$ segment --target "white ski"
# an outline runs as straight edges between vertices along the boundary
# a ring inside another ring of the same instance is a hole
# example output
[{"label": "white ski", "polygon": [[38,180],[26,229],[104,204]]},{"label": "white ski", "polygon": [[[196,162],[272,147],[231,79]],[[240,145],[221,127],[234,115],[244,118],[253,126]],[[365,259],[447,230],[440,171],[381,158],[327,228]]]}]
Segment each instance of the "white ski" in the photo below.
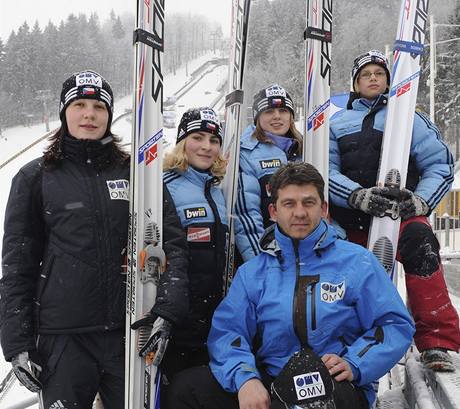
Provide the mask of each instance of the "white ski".
[{"label": "white ski", "polygon": [[224,275],[224,291],[227,292],[232,280],[234,269],[235,241],[234,232],[234,217],[233,217],[238,187],[239,165],[240,136],[242,132],[241,109],[243,102],[243,80],[245,60],[248,27],[250,6],[250,0],[233,0],[232,19],[232,48],[230,57],[229,72],[229,91],[226,96],[225,127],[223,150],[224,156],[228,161],[226,174],[222,184],[223,193],[226,200],[229,232],[227,243],[226,265]]},{"label": "white ski", "polygon": [[17,379],[12,368],[9,371],[0,384],[0,403],[6,395],[13,385],[16,379]]},{"label": "white ski", "polygon": [[162,146],[163,141],[162,116],[163,85],[162,62],[164,47],[164,0],[137,0],[137,28],[134,32],[134,77],[133,126],[131,151],[130,205],[128,248],[128,261],[126,319],[125,409],[150,409],[159,408],[159,383],[160,372],[157,367],[152,365],[152,355],[144,359],[139,356],[139,347],[143,345],[150,335],[151,329],[132,331],[130,325],[147,314],[154,304],[158,279],[163,270],[164,253],[161,248],[162,240]]},{"label": "white ski", "polygon": [[[382,147],[380,166],[377,181],[378,186],[385,186],[398,189],[405,187],[412,135],[413,124],[420,72],[420,62],[425,36],[425,31],[428,15],[428,0],[424,1],[410,2],[402,0],[399,19],[399,25],[394,50],[394,59]],[[373,218],[369,234],[368,247],[376,256],[390,275],[394,269],[400,222],[396,212],[392,212],[389,217]]]},{"label": "white ski", "polygon": [[325,192],[328,192],[329,146],[329,118],[330,96],[331,56],[332,24],[332,0],[308,0],[306,11],[307,25],[304,35],[306,51],[305,56],[305,79],[304,100],[305,110],[304,131],[303,160],[314,165],[322,175],[325,181]]}]

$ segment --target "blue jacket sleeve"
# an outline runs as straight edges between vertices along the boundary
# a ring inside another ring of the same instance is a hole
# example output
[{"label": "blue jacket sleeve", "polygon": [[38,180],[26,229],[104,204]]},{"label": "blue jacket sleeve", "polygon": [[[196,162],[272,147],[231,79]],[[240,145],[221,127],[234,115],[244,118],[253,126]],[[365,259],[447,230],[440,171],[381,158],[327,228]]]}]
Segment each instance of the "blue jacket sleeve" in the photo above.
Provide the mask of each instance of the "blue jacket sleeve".
[{"label": "blue jacket sleeve", "polygon": [[391,280],[378,261],[372,254],[362,256],[358,269],[362,273],[356,275],[357,281],[353,288],[355,301],[355,307],[364,331],[362,335],[349,346],[343,357],[359,371],[359,378],[354,380],[357,385],[365,385],[378,379],[393,367],[405,353],[410,345],[415,331],[413,321],[398,292]]},{"label": "blue jacket sleeve", "polygon": [[259,241],[264,232],[263,220],[261,212],[261,195],[259,182],[255,172],[246,154],[241,151],[240,158],[240,168],[239,175],[237,199],[235,207],[235,238],[238,249],[245,262],[259,254],[261,250],[260,248]]},{"label": "blue jacket sleeve", "polygon": [[331,127],[330,130],[329,153],[329,200],[336,205],[345,208],[349,208],[348,199],[351,193],[362,186],[347,177],[341,173],[341,166],[340,153],[333,127]]},{"label": "blue jacket sleeve", "polygon": [[236,393],[245,382],[252,378],[261,378],[256,366],[255,358],[251,349],[253,339],[256,333],[256,321],[255,306],[248,295],[244,279],[243,266],[238,271],[227,295],[215,311],[208,339],[208,348],[210,356],[210,368],[215,377],[223,388],[227,391]]},{"label": "blue jacket sleeve", "polygon": [[441,200],[450,189],[454,178],[454,163],[453,158],[447,147],[441,139],[440,133],[437,127],[424,115],[417,112],[414,118],[414,122],[413,135],[411,147],[411,156],[415,158],[417,168],[421,174],[421,178],[415,190],[415,194],[421,197],[427,203],[431,210],[435,208]]}]

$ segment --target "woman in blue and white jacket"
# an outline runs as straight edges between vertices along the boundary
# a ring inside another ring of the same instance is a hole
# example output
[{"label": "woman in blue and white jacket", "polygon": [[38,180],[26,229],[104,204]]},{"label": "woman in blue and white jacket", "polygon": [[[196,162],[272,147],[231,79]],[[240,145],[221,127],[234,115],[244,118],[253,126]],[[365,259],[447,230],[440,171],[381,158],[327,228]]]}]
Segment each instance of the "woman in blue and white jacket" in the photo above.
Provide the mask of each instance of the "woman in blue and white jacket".
[{"label": "woman in blue and white jacket", "polygon": [[223,194],[217,186],[222,179],[225,172],[226,163],[221,154],[222,128],[215,112],[211,108],[203,107],[190,109],[183,114],[178,130],[176,145],[172,152],[165,157],[164,166],[164,182],[173,200],[176,210],[186,234],[189,247],[189,291],[190,307],[188,315],[181,323],[173,328],[169,345],[162,363],[162,369],[170,383],[178,372],[189,367],[207,364],[209,360],[206,343],[213,313],[222,298],[223,292],[223,272],[225,261],[225,248],[227,228],[226,208]]},{"label": "woman in blue and white jacket", "polygon": [[284,164],[301,159],[302,145],[302,136],[295,126],[295,109],[293,101],[288,92],[281,86],[274,84],[254,94],[253,109],[254,124],[247,127],[242,134],[240,142],[240,164],[237,202],[235,208],[236,217],[235,221],[236,237],[236,244],[243,261],[247,261],[260,253],[259,240],[267,227],[271,225],[268,209],[270,199],[269,180],[273,173]]}]

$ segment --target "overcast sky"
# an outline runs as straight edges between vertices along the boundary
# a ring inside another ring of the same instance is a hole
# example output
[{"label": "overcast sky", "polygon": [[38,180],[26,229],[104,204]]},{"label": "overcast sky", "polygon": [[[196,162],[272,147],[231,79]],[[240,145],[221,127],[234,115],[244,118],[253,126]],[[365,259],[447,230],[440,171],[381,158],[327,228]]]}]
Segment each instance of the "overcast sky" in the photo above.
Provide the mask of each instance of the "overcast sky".
[{"label": "overcast sky", "polygon": [[[5,43],[12,30],[16,30],[26,20],[31,27],[37,19],[42,29],[51,19],[56,25],[71,13],[84,13],[88,15],[92,12],[97,12],[101,21],[106,20],[112,8],[117,15],[127,11],[134,13],[136,4],[134,0],[31,0],[27,1],[13,0],[0,0],[0,37]],[[166,13],[183,11],[206,15],[211,19],[221,22],[224,35],[228,35],[230,30],[231,8],[231,0],[165,0]]]}]

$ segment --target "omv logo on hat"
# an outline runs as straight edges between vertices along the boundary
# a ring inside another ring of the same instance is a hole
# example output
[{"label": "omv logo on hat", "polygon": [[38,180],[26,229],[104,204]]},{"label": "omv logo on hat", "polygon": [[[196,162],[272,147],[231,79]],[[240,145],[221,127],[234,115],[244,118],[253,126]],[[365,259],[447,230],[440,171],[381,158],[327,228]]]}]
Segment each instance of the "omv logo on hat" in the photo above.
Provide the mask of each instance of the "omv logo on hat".
[{"label": "omv logo on hat", "polygon": [[96,73],[89,71],[85,72],[82,72],[76,75],[76,86],[80,87],[81,86],[89,85],[94,86],[101,88],[102,88],[102,77],[100,76]]},{"label": "omv logo on hat", "polygon": [[286,90],[282,87],[278,85],[274,85],[266,89],[266,96],[269,97],[277,96],[282,97],[286,97]]}]

